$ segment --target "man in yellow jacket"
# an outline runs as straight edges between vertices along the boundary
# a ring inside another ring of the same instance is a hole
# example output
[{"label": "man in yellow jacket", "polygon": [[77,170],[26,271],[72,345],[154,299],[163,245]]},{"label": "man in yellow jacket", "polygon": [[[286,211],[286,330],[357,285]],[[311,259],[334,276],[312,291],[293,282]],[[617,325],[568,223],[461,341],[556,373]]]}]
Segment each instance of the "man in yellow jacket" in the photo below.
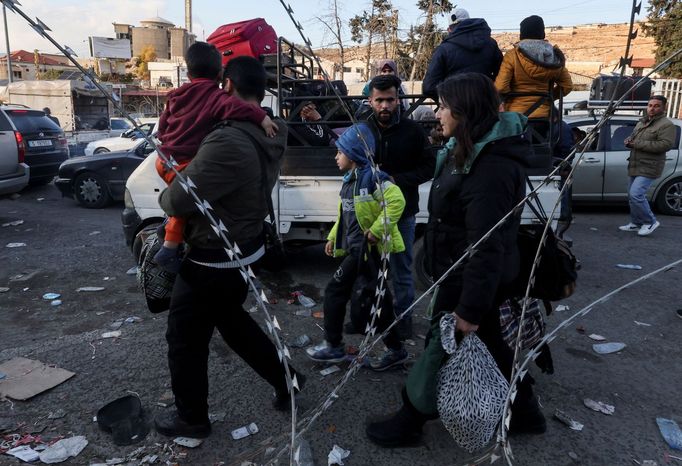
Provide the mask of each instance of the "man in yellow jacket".
[{"label": "man in yellow jacket", "polygon": [[[569,73],[565,66],[565,56],[558,47],[552,45],[545,40],[544,22],[541,17],[535,15],[525,18],[520,25],[520,41],[504,55],[500,70],[495,81],[495,86],[504,99],[505,110],[522,113],[531,118],[548,118],[550,114],[550,107],[555,99],[568,94],[572,89],[572,81]],[[539,94],[547,94],[551,91],[552,101],[544,99]],[[505,96],[505,94],[532,93],[537,95]]]}]

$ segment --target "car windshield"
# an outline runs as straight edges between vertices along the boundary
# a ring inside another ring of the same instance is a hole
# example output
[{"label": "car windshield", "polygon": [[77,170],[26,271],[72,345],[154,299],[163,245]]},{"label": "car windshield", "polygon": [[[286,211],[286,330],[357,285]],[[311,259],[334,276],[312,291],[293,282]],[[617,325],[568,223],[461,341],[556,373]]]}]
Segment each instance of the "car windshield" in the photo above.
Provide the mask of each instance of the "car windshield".
[{"label": "car windshield", "polygon": [[19,132],[26,133],[30,133],[42,131],[61,131],[61,128],[41,111],[33,110],[6,110],[6,112],[16,127]]},{"label": "car windshield", "polygon": [[120,120],[115,119],[111,120],[111,129],[114,130],[124,130],[130,128],[131,126],[127,121],[123,120]]}]

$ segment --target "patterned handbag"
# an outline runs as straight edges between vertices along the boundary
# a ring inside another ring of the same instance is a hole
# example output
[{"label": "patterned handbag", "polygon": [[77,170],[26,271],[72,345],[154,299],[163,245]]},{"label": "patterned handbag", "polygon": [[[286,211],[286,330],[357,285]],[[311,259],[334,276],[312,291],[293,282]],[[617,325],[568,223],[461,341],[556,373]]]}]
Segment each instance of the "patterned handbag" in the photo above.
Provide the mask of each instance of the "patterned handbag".
[{"label": "patterned handbag", "polygon": [[455,316],[449,313],[442,317],[440,323],[443,349],[451,356],[438,372],[437,399],[437,408],[441,420],[458,445],[471,453],[484,447],[492,438],[503,414],[505,400],[509,390],[509,383],[500,372],[496,363],[481,340],[473,332],[466,335],[458,346],[455,340]]},{"label": "patterned handbag", "polygon": [[140,235],[144,234],[144,240],[139,259],[137,277],[140,288],[144,294],[148,308],[153,313],[159,313],[168,310],[170,306],[170,299],[176,275],[161,268],[154,260],[155,255],[162,246],[155,229],[150,234],[150,230],[143,230]]},{"label": "patterned handbag", "polygon": [[[521,334],[521,349],[527,349],[531,347],[541,340],[545,333],[545,324],[540,305],[540,301],[530,297],[525,314]],[[518,300],[512,298],[504,301],[499,307],[501,332],[504,340],[511,348],[515,347],[519,327],[522,305]]]}]

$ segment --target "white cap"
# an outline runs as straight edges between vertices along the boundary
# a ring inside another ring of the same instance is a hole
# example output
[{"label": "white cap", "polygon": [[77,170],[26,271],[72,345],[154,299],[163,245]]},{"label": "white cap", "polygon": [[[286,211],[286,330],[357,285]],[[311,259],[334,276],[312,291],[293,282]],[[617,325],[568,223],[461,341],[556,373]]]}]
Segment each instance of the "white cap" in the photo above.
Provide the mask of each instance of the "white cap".
[{"label": "white cap", "polygon": [[457,8],[452,12],[451,17],[451,24],[456,24],[462,21],[462,20],[469,19],[470,17],[468,11],[462,8]]}]

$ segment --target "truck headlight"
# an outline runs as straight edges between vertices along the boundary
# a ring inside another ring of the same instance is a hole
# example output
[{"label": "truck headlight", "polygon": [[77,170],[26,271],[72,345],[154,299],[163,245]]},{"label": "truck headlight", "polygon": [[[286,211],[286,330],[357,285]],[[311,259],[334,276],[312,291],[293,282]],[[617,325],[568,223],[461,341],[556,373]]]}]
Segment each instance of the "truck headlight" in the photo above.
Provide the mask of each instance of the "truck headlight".
[{"label": "truck headlight", "polygon": [[126,187],[124,194],[124,204],[125,208],[135,209],[135,207],[133,202],[132,197],[128,189]]}]

